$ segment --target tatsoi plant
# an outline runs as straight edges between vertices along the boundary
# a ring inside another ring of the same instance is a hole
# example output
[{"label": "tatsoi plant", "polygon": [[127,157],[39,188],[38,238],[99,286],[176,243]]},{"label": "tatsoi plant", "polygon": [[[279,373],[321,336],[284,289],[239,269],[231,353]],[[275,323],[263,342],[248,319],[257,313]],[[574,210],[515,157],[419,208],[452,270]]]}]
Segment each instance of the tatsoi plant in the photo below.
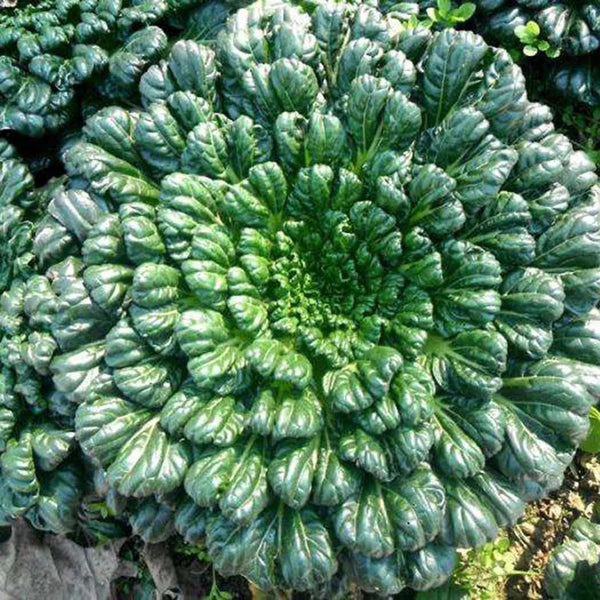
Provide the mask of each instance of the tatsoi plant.
[{"label": "tatsoi plant", "polygon": [[[102,484],[102,474],[82,454],[76,446],[73,419],[76,406],[45,384],[43,375],[48,373],[47,362],[53,351],[54,343],[50,336],[35,330],[35,319],[25,322],[22,315],[26,280],[35,275],[36,259],[31,242],[37,227],[55,191],[63,188],[60,180],[52,180],[43,188],[35,188],[33,177],[12,146],[0,139],[0,244],[2,248],[0,267],[0,289],[11,291],[0,298],[0,328],[4,334],[0,346],[0,489],[0,525],[7,525],[16,517],[23,516],[37,528],[61,534],[73,533],[83,542],[125,535],[125,528],[107,514],[104,499],[97,494]],[[39,305],[36,310],[37,318],[48,321]],[[35,453],[35,464],[31,461]]]},{"label": "tatsoi plant", "polygon": [[139,69],[138,78],[144,70],[148,60],[156,57],[166,44],[166,35],[156,27],[142,27],[153,23],[166,13],[167,2],[122,5],[121,2],[80,2],[76,0],[61,0],[4,12],[1,19],[0,58],[2,106],[0,128],[34,136],[58,130],[72,120],[76,104],[75,86],[104,73],[112,59],[113,87],[133,83],[135,88],[135,70]]},{"label": "tatsoi plant", "polygon": [[546,61],[545,65],[552,73],[552,81],[554,89],[567,98],[593,106],[600,105],[600,26],[600,5],[597,1],[567,0],[558,2],[546,0],[476,0],[478,26],[495,41],[508,48],[518,48],[521,41],[524,54],[531,55],[540,50],[553,59],[560,53],[561,60]]},{"label": "tatsoi plant", "polygon": [[544,584],[544,590],[552,600],[594,600],[600,588],[600,525],[585,518],[579,518],[573,524],[567,539],[553,551],[545,571]]},{"label": "tatsoi plant", "polygon": [[[80,448],[94,466],[107,511],[128,517],[135,532],[154,542],[178,531],[191,543],[202,541],[220,573],[244,575],[262,589],[310,590],[328,595],[345,581],[385,594],[440,585],[452,571],[456,548],[482,545],[519,517],[525,502],[554,490],[588,427],[588,411],[599,389],[594,305],[600,297],[600,198],[591,161],[554,130],[549,110],[527,100],[522,74],[505,51],[490,48],[474,33],[450,31],[419,36],[372,8],[323,3],[309,15],[296,6],[258,4],[236,12],[213,49],[189,40],[175,43],[167,60],[151,67],[139,81],[143,109],[106,108],[87,120],[82,139],[63,156],[69,180],[53,197],[29,236],[32,274],[17,275],[2,299],[4,387],[19,409],[7,404],[3,434],[7,449],[1,458],[4,511],[22,513],[35,504],[46,479]],[[39,398],[48,402],[43,419],[59,419],[62,428],[42,444],[34,434],[39,420],[29,411]]]},{"label": "tatsoi plant", "polygon": [[10,10],[4,9],[0,18],[0,129],[34,137],[60,132],[80,119],[81,105],[86,99],[82,85],[89,83],[92,90],[89,94],[92,101],[136,101],[139,78],[149,65],[158,61],[168,46],[167,34],[158,25],[189,26],[177,21],[189,16],[189,9],[202,6],[202,13],[191,17],[191,25],[198,25],[198,18],[204,22],[204,30],[212,35],[211,26],[223,24],[229,9],[221,1],[187,0],[54,0]]}]

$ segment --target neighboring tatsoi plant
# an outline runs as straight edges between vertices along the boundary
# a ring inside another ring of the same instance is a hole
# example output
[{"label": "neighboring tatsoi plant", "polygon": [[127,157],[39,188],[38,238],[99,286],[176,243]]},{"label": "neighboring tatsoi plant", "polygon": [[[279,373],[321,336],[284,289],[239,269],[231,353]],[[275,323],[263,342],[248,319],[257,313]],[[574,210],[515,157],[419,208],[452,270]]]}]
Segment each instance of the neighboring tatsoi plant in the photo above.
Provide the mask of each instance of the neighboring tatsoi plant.
[{"label": "neighboring tatsoi plant", "polygon": [[[505,51],[489,48],[479,36],[466,32],[416,33],[372,8],[323,3],[310,16],[297,7],[259,3],[236,13],[213,49],[188,40],[174,43],[168,60],[151,67],[139,80],[143,109],[106,108],[87,120],[82,140],[66,153],[67,188],[58,190],[23,241],[34,273],[16,273],[1,305],[5,453],[1,457],[4,511],[19,515],[35,507],[46,480],[81,450],[95,462],[106,511],[128,516],[134,532],[153,542],[179,531],[189,543],[201,541],[222,574],[242,574],[262,588],[310,590],[329,596],[346,581],[385,594],[440,585],[453,569],[456,548],[482,545],[521,515],[525,502],[554,490],[588,428],[588,412],[598,385],[592,308],[600,296],[600,197],[591,161],[554,130],[549,110],[527,100],[523,76]],[[22,203],[18,196],[7,196],[4,211]],[[35,431],[50,429],[41,442]]]},{"label": "neighboring tatsoi plant", "polygon": [[567,540],[553,551],[545,572],[544,583],[544,589],[551,600],[597,600],[600,587],[600,525],[593,523],[585,518],[579,518],[574,522]]},{"label": "neighboring tatsoi plant", "polygon": [[[32,137],[59,132],[74,123],[78,128],[83,104],[90,96],[92,103],[117,101],[136,102],[139,77],[150,64],[158,61],[168,46],[167,34],[157,24],[171,30],[175,27],[187,27],[191,8],[203,6],[202,13],[190,16],[191,23],[202,27],[193,32],[215,34],[214,27],[222,25],[229,11],[224,2],[199,0],[49,0],[35,5],[31,4],[19,9],[5,9],[0,16],[0,129]],[[91,90],[82,88],[87,83]]]},{"label": "neighboring tatsoi plant", "polygon": [[568,99],[594,106],[600,105],[600,5],[597,1],[571,0],[560,1],[540,0],[477,0],[477,26],[482,34],[489,35],[491,39],[507,48],[521,48],[526,55],[534,55],[538,49],[553,59],[560,54],[560,59],[544,61],[543,66],[550,74],[553,89]]},{"label": "neighboring tatsoi plant", "polygon": [[[0,300],[0,327],[4,335],[0,349],[0,469],[0,525],[8,525],[12,519],[22,515],[37,528],[62,534],[73,533],[84,543],[124,535],[125,529],[107,515],[104,499],[97,494],[102,475],[76,446],[73,425],[75,407],[55,391],[45,386],[41,377],[47,370],[43,365],[50,357],[55,345],[50,337],[36,331],[34,322],[25,323],[22,316],[26,280],[34,275],[37,261],[31,241],[54,193],[62,187],[62,180],[52,180],[43,188],[35,189],[33,178],[13,147],[0,139],[0,289],[11,289]],[[42,310],[37,312],[38,319],[47,320]]]}]

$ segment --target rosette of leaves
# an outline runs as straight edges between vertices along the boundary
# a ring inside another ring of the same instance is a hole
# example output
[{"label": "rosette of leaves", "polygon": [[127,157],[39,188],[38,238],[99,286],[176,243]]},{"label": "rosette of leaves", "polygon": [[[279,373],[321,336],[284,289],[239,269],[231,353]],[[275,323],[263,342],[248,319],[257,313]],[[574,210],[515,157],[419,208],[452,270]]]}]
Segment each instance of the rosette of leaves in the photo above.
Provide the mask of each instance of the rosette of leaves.
[{"label": "rosette of leaves", "polygon": [[138,76],[166,45],[166,35],[156,27],[140,28],[153,23],[166,13],[167,2],[123,3],[117,1],[103,2],[91,1],[59,0],[6,12],[1,16],[0,59],[2,109],[0,115],[0,128],[35,137],[60,130],[71,122],[77,111],[76,87],[93,77],[98,78],[110,69],[109,85],[114,94],[120,85],[135,89],[135,70]]},{"label": "rosette of leaves", "polygon": [[527,52],[532,53],[532,48],[548,51],[553,55],[560,51],[561,59],[544,61],[544,66],[552,72],[552,81],[554,89],[567,98],[593,106],[600,105],[600,5],[595,1],[568,0],[556,2],[545,0],[477,0],[479,21],[477,25],[495,41],[508,48],[520,48],[519,36],[525,41]]},{"label": "rosette of leaves", "polygon": [[2,140],[0,144],[0,243],[2,247],[0,270],[0,306],[0,329],[2,336],[0,343],[0,524],[5,525],[22,515],[37,528],[63,534],[77,532],[83,541],[91,538],[100,539],[124,533],[113,519],[104,519],[109,513],[93,479],[101,474],[81,453],[76,444],[74,422],[75,406],[58,393],[44,387],[44,376],[49,374],[49,363],[56,345],[52,338],[38,329],[38,325],[52,315],[52,307],[36,306],[36,318],[31,319],[31,306],[25,306],[25,282],[34,283],[37,263],[34,244],[35,233],[53,195],[63,185],[61,180],[50,181],[44,188],[35,188],[33,178],[13,147]]},{"label": "rosette of leaves", "polygon": [[[158,61],[167,49],[169,34],[192,24],[203,24],[192,31],[210,39],[224,23],[230,9],[224,2],[197,0],[58,0],[4,12],[0,19],[0,129],[31,137],[60,132],[74,123],[78,127],[85,93],[96,104],[114,101],[136,103],[139,78],[149,65]],[[197,12],[189,12],[199,6]]]},{"label": "rosette of leaves", "polygon": [[505,51],[490,48],[475,34],[450,30],[426,37],[410,33],[372,7],[322,3],[310,16],[297,7],[259,3],[235,13],[213,49],[189,40],[175,43],[167,60],[151,67],[140,79],[143,110],[104,109],[87,121],[82,140],[64,155],[70,183],[53,197],[34,237],[37,275],[12,284],[25,290],[20,318],[53,346],[40,377],[45,388],[73,403],[77,441],[103,472],[111,503],[119,503],[136,533],[153,542],[178,531],[191,543],[203,539],[216,568],[225,574],[242,574],[262,588],[326,591],[345,580],[384,594],[438,586],[452,571],[456,547],[480,546],[520,516],[525,502],[553,490],[587,430],[593,385],[581,375],[577,353],[554,347],[559,331],[585,322],[600,295],[600,200],[592,163],[553,128],[549,109],[527,100],[522,74]]},{"label": "rosette of leaves", "polygon": [[582,517],[576,520],[573,524],[567,540],[553,551],[545,571],[544,582],[544,590],[552,600],[594,600],[597,596],[600,585],[600,525]]},{"label": "rosette of leaves", "polygon": [[31,167],[12,144],[0,137],[0,243],[2,250],[0,257],[0,292],[6,291],[14,279],[25,279],[35,273],[37,268],[37,260],[33,246],[34,237],[39,223],[42,219],[54,194],[63,187],[66,178],[62,176],[52,178],[42,186],[37,186]]}]

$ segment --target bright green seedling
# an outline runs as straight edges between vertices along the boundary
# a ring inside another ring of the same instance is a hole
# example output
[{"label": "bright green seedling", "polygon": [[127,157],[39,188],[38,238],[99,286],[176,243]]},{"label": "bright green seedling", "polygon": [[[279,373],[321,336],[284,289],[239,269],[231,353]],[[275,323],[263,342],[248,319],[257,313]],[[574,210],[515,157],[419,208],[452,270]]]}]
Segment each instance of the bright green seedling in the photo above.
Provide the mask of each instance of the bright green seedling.
[{"label": "bright green seedling", "polygon": [[471,2],[466,2],[455,8],[451,0],[437,0],[437,6],[428,8],[426,12],[431,22],[439,25],[443,27],[452,27],[465,22],[472,17],[476,10],[476,5]]},{"label": "bright green seedling", "polygon": [[530,21],[525,25],[520,25],[515,28],[514,33],[523,45],[522,51],[525,56],[535,56],[539,51],[544,53],[550,58],[557,58],[560,54],[560,49],[553,46],[546,40],[539,38],[541,31],[540,26],[534,21]]},{"label": "bright green seedling", "polygon": [[[530,78],[530,84],[543,83],[543,88],[552,93],[552,97],[562,97],[581,105],[600,106],[600,6],[597,1],[511,0],[477,0],[477,29],[485,37],[515,55],[515,59],[524,59],[525,72]],[[562,112],[567,106],[557,105],[557,113]],[[530,56],[537,55],[536,61],[526,60]],[[559,54],[563,59],[554,61]]]},{"label": "bright green seedling", "polygon": [[208,595],[203,596],[202,600],[233,600],[233,595],[227,591],[221,590],[218,584],[216,573],[213,568],[212,581],[210,590]]}]

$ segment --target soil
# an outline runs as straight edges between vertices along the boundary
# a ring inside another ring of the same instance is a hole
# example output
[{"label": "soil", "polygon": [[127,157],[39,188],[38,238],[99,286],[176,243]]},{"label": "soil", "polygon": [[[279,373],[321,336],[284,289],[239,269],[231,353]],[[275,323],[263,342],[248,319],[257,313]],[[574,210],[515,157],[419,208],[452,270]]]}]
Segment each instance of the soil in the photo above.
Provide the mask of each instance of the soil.
[{"label": "soil", "polygon": [[543,573],[553,548],[562,543],[574,520],[582,516],[591,517],[598,506],[600,499],[600,463],[598,457],[580,453],[567,471],[562,487],[548,498],[537,502],[529,506],[523,519],[518,525],[508,531],[511,547],[515,548],[519,554],[515,569],[536,573],[532,575],[508,578],[505,590],[507,600],[540,600],[544,598],[542,587]]}]

